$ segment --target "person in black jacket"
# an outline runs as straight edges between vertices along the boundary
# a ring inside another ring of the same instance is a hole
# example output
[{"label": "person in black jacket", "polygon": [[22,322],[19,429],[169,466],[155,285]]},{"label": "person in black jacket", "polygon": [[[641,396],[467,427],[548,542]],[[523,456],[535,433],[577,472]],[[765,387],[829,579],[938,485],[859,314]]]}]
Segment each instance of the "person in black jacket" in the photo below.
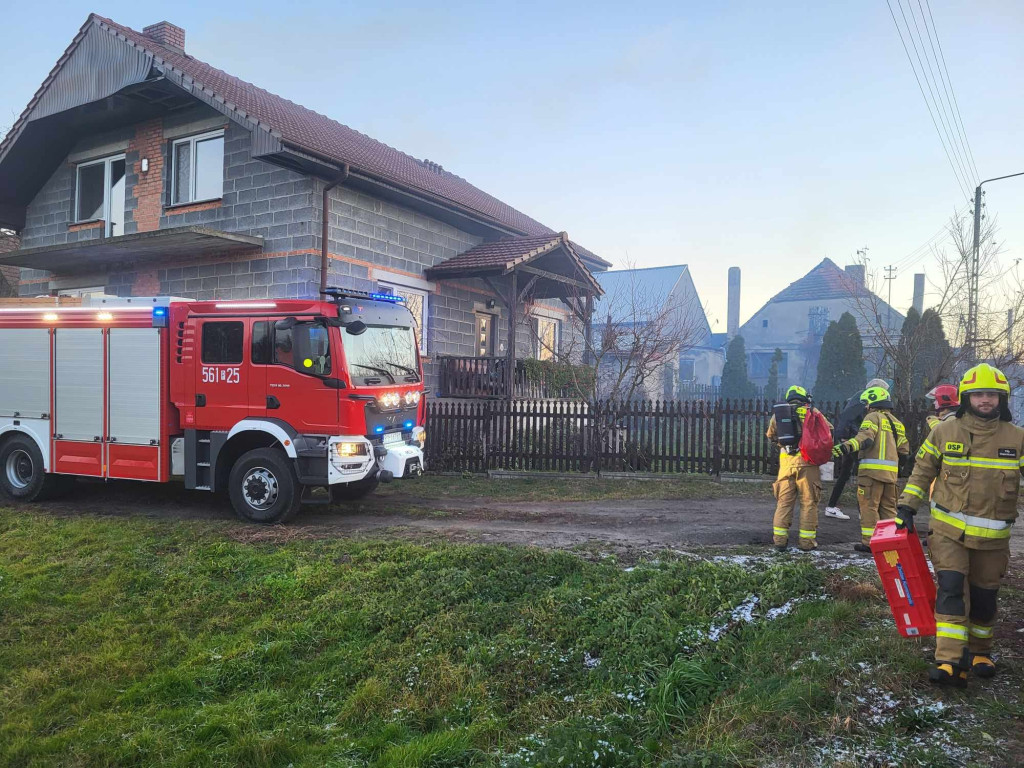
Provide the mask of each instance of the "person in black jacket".
[{"label": "person in black jacket", "polygon": [[[838,444],[856,436],[867,410],[866,406],[860,400],[860,392],[847,401],[838,419],[833,433],[834,443]],[[839,473],[835,479],[833,488],[825,510],[825,516],[843,520],[850,520],[849,516],[842,512],[838,505],[839,499],[858,459],[857,453],[843,455],[840,460]],[[888,390],[889,386],[884,380],[876,378],[868,381],[866,389],[881,387]]]}]

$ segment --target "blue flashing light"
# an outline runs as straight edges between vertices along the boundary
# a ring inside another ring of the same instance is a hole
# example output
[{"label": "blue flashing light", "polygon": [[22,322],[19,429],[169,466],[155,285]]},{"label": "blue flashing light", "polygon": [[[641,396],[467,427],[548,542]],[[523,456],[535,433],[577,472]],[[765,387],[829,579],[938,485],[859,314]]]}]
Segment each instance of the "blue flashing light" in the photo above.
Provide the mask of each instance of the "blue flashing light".
[{"label": "blue flashing light", "polygon": [[409,420],[411,421],[406,421],[403,426],[407,430],[411,430],[414,426],[414,421]]},{"label": "blue flashing light", "polygon": [[379,425],[374,427],[374,431],[376,434],[380,434],[384,432],[385,428],[381,425]]},{"label": "blue flashing light", "polygon": [[153,315],[156,317],[161,317],[166,316],[167,310],[166,308],[158,307],[153,309]]},{"label": "blue flashing light", "polygon": [[152,311],[152,327],[157,328],[165,328],[168,324],[168,307],[154,307]]},{"label": "blue flashing light", "polygon": [[370,293],[369,295],[371,299],[376,300],[385,301],[393,303],[400,303],[405,301],[405,298],[401,296],[393,294],[377,293]]}]

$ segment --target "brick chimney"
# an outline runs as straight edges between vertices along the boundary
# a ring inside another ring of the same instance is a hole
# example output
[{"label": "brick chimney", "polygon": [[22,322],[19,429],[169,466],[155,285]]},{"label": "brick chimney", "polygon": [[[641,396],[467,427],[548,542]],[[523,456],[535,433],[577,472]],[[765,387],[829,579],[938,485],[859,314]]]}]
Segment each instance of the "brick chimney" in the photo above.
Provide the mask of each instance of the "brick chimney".
[{"label": "brick chimney", "polygon": [[185,30],[166,21],[162,21],[143,28],[143,35],[148,38],[154,41],[169,47],[183,50],[185,42]]},{"label": "brick chimney", "polygon": [[849,277],[853,279],[857,284],[862,286],[865,284],[866,270],[865,266],[862,264],[854,264],[845,266],[845,271]]}]

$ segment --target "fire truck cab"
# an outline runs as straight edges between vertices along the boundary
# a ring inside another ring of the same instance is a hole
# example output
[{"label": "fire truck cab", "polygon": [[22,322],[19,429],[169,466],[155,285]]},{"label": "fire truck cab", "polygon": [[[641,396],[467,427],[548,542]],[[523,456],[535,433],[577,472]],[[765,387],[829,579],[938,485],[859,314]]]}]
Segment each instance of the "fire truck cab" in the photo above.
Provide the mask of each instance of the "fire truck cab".
[{"label": "fire truck cab", "polygon": [[226,493],[240,518],[269,524],[289,519],[302,504],[359,498],[392,479],[416,477],[424,470],[424,380],[412,316],[396,296],[329,289],[326,300],[195,301],[164,298],[88,299],[79,307],[0,307],[0,489],[12,499],[31,501],[66,491],[72,478],[129,479],[153,482],[183,481],[187,489]]}]

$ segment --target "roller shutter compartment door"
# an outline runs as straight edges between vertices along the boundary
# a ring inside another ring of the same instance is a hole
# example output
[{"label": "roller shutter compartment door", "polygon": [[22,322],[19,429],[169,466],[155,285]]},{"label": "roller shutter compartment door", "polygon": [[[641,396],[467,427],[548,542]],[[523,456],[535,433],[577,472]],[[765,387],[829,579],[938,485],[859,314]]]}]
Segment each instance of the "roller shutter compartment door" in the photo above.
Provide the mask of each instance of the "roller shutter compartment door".
[{"label": "roller shutter compartment door", "polygon": [[151,328],[112,328],[108,337],[108,385],[107,473],[110,478],[116,478],[154,481],[160,479],[160,464],[163,447],[160,443],[161,392],[160,387],[160,330]]},{"label": "roller shutter compartment door", "polygon": [[54,417],[56,472],[103,477],[104,342],[102,329],[61,329],[55,331],[55,412]]}]

